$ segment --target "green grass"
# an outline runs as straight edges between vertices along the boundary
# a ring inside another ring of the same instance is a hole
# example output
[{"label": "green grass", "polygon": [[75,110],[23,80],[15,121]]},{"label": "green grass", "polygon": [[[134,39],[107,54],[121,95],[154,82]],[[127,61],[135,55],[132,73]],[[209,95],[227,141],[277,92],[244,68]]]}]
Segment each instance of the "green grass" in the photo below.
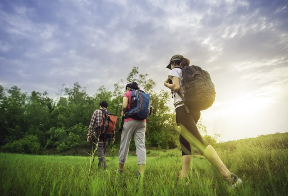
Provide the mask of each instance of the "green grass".
[{"label": "green grass", "polygon": [[88,173],[90,162],[90,157],[64,156],[41,156],[0,153],[0,195],[279,195],[287,195],[288,187],[288,149],[273,149],[259,148],[249,144],[245,146],[237,146],[234,152],[229,152],[222,148],[216,148],[223,161],[231,171],[239,176],[243,181],[243,185],[235,189],[231,189],[229,185],[224,181],[220,175],[202,155],[194,155],[192,159],[188,185],[183,181],[176,178],[181,169],[181,153],[178,149],[170,150],[148,150],[146,170],[143,178],[136,178],[138,168],[136,156],[129,155],[125,168],[125,172],[121,175],[114,173],[118,166],[118,157],[108,157],[107,160],[108,167],[106,171],[97,167],[97,158],[93,166],[90,178],[88,178]]}]

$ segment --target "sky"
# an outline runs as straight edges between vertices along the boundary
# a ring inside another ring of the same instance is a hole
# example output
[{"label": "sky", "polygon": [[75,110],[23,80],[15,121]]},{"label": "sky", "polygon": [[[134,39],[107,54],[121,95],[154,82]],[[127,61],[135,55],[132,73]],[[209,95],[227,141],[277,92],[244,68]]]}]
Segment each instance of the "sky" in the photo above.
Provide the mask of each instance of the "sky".
[{"label": "sky", "polygon": [[[220,134],[219,142],[254,137],[279,132],[288,132],[288,1],[284,0],[144,0],[131,1],[125,0],[14,0],[0,0],[0,84],[6,88],[10,88],[15,85],[28,94],[34,91],[42,92],[47,91],[50,97],[55,97],[64,83],[69,88],[76,82],[85,87],[89,95],[93,96],[102,85],[109,90],[114,90],[114,84],[127,77],[133,67],[139,67],[139,73],[146,74],[156,82],[155,91],[163,90],[168,91],[163,84],[167,76],[168,71],[166,67],[171,57],[176,54],[181,54],[190,60],[192,64],[197,65],[209,72],[216,89],[216,100],[212,107],[202,112],[202,123],[206,126],[209,135]],[[168,103],[172,109],[172,103]]]}]

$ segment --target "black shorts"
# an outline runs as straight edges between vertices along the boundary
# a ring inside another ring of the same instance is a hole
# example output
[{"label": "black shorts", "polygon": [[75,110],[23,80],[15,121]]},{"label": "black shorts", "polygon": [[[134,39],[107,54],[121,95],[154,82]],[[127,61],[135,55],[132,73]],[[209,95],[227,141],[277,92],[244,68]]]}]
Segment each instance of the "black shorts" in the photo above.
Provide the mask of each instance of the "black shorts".
[{"label": "black shorts", "polygon": [[[176,108],[176,119],[177,123],[180,127],[180,125],[184,126],[189,132],[191,136],[192,134],[201,144],[201,146],[196,143],[191,142],[192,145],[194,146],[203,154],[204,149],[208,144],[204,142],[202,138],[196,125],[200,117],[200,111],[196,110],[197,111],[190,111],[190,113],[187,113],[187,112],[184,105],[180,107]],[[181,145],[182,155],[191,155],[191,151],[190,142],[180,134],[180,141]]]}]

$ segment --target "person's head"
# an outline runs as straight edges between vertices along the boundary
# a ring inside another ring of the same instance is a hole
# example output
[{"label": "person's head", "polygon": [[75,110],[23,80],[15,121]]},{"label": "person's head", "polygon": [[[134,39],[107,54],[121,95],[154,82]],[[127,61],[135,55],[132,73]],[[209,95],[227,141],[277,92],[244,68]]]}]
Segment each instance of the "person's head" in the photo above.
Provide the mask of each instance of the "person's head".
[{"label": "person's head", "polygon": [[105,101],[103,101],[99,104],[100,108],[108,108],[108,103]]},{"label": "person's head", "polygon": [[178,55],[171,56],[173,57],[170,59],[170,62],[168,66],[167,67],[168,69],[172,69],[176,67],[180,67],[189,66],[190,64],[190,60],[186,58],[185,58],[181,55],[178,54]]},{"label": "person's head", "polygon": [[130,88],[135,90],[139,90],[138,84],[136,82],[132,82]]},{"label": "person's head", "polygon": [[125,90],[127,91],[131,89],[131,83],[130,83],[126,85]]}]

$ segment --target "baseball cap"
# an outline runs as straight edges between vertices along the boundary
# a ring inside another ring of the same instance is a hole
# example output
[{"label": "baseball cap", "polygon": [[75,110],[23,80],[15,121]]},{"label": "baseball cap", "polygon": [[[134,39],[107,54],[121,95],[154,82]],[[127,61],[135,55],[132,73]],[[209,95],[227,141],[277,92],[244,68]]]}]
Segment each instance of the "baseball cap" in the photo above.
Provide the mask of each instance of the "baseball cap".
[{"label": "baseball cap", "polygon": [[185,58],[181,55],[178,54],[173,56],[172,57],[170,60],[169,66],[168,64],[166,68],[171,69],[171,62],[174,61],[182,61],[183,58]]}]

